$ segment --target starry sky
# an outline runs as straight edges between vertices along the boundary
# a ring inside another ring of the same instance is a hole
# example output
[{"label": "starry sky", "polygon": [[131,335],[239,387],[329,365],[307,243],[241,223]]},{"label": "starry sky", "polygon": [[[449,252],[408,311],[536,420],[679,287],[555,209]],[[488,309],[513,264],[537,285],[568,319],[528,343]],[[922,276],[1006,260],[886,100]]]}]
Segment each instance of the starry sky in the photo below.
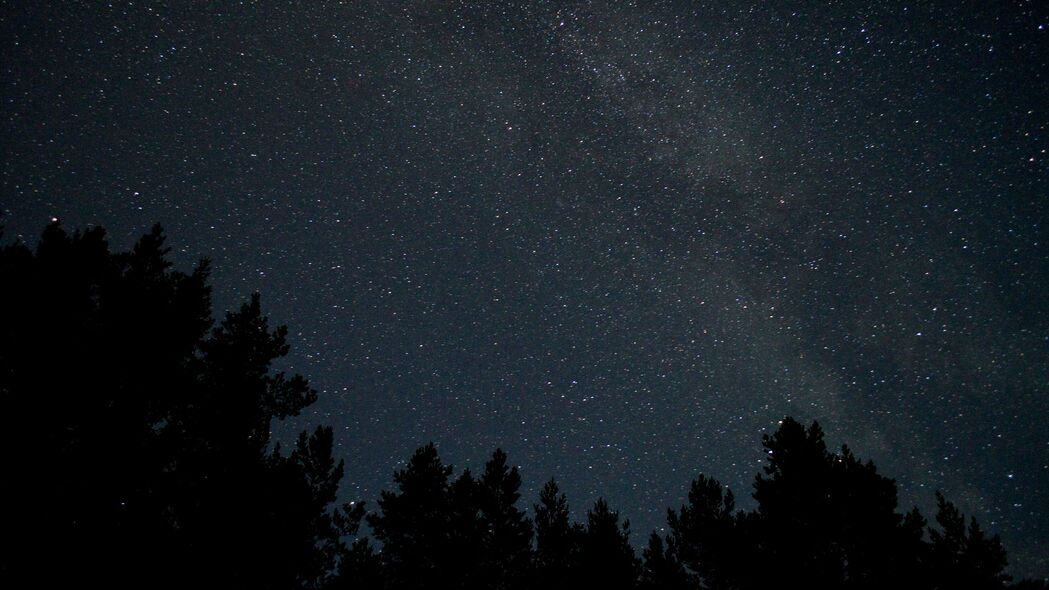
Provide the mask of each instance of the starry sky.
[{"label": "starry sky", "polygon": [[414,448],[433,440],[447,462],[476,469],[498,445],[522,468],[528,505],[542,482],[555,475],[578,512],[602,494],[632,522],[636,541],[664,523],[665,508],[681,504],[690,480],[702,471],[730,486],[749,508],[750,484],[762,461],[760,439],[785,415],[822,421],[832,448],[844,442],[898,482],[903,508],[919,504],[930,518],[937,488],[1004,539],[1015,575],[1049,576],[1049,122],[1049,10],[1044,2],[666,2],[594,1],[24,2],[0,0],[0,203],[8,236],[32,242],[52,216],[71,228],[104,225],[115,248],[126,248],[157,220],[164,225],[180,267],[211,257],[217,310],[230,309],[257,289],[272,320],[289,325],[292,350],[284,365],[309,377],[321,398],[297,423],[330,423],[347,466],[344,496],[373,501]]}]

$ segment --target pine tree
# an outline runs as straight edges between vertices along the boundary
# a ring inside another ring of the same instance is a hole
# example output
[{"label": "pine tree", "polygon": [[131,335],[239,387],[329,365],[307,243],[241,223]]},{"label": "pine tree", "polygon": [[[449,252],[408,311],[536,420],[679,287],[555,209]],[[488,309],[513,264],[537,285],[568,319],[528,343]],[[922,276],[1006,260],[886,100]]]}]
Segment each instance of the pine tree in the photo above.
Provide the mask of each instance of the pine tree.
[{"label": "pine tree", "polygon": [[928,528],[931,541],[930,561],[935,588],[971,588],[975,590],[1002,588],[1012,578],[1003,572],[1007,564],[1006,554],[997,535],[988,539],[974,517],[967,527],[962,513],[939,492],[936,492],[937,510],[936,520],[940,529]]},{"label": "pine tree", "polygon": [[450,543],[452,505],[449,500],[449,479],[454,467],[442,464],[434,445],[430,443],[416,451],[405,468],[396,472],[393,477],[399,491],[382,491],[378,502],[379,512],[367,515],[367,520],[377,540],[382,543],[382,561],[389,588],[455,587],[454,581],[461,576],[450,567],[454,560],[456,547]]},{"label": "pine tree", "polygon": [[862,463],[846,446],[837,454],[827,451],[820,425],[814,422],[808,429],[788,417],[773,435],[762,439],[769,459],[763,474],[756,477],[754,497],[759,503],[752,533],[760,540],[758,556],[772,565],[770,576],[800,580],[818,587],[872,588],[903,585],[912,582],[901,577],[913,566],[913,555],[921,551],[920,541],[904,525],[904,516],[898,513],[895,482],[878,474],[873,462]]},{"label": "pine tree", "polygon": [[7,319],[0,345],[0,393],[5,409],[0,427],[0,442],[9,455],[10,477],[0,478],[4,547],[0,554],[0,581],[7,587],[84,584],[118,587],[213,585],[269,587],[317,587],[329,580],[344,552],[342,537],[352,531],[352,516],[333,506],[342,467],[333,463],[330,430],[302,436],[289,457],[271,447],[271,421],[295,415],[316,398],[305,379],[271,371],[272,362],[288,352],[284,327],[269,328],[257,295],[213,330],[207,260],[188,274],[172,269],[159,225],[139,240],[129,252],[111,253],[102,228],[68,234],[55,222],[45,229],[35,252],[20,243],[0,248],[0,307]]},{"label": "pine tree", "polygon": [[604,499],[598,499],[587,513],[587,525],[582,539],[580,557],[580,574],[587,586],[611,589],[635,589],[640,572],[640,565],[633,548],[629,541],[629,521],[624,521],[621,526],[618,512],[611,509]]},{"label": "pine tree", "polygon": [[493,589],[522,588],[528,580],[531,558],[532,524],[523,511],[516,507],[520,497],[521,478],[516,467],[508,467],[506,454],[500,449],[496,449],[491,458],[486,464],[484,472],[479,481],[479,511],[482,524],[482,550],[480,560],[484,587]]},{"label": "pine tree", "polygon": [[536,546],[535,557],[535,579],[537,588],[580,588],[578,580],[580,552],[584,531],[580,525],[571,522],[569,508],[566,496],[561,493],[555,479],[550,479],[541,490],[538,504],[534,505]]},{"label": "pine tree", "polygon": [[685,590],[693,587],[692,581],[678,557],[678,552],[674,546],[673,538],[667,537],[667,542],[654,531],[650,536],[647,548],[643,552],[643,565],[638,588],[642,590]]},{"label": "pine tree", "polygon": [[716,480],[701,475],[692,482],[688,497],[688,504],[681,507],[679,511],[668,510],[668,524],[679,558],[703,588],[734,588],[743,573],[736,561],[748,550],[743,545],[734,515],[735,503],[733,494]]}]

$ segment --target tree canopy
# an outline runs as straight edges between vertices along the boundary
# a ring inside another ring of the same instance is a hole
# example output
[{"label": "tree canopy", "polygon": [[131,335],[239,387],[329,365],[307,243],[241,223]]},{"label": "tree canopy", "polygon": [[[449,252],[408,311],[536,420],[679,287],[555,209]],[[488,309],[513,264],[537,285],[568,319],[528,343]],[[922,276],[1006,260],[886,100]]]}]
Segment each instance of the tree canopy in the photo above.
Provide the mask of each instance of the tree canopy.
[{"label": "tree canopy", "polygon": [[270,443],[272,421],[294,416],[317,398],[304,377],[273,371],[272,362],[288,353],[285,327],[270,327],[257,294],[215,326],[212,316],[207,260],[188,273],[173,270],[159,225],[139,240],[129,252],[111,253],[102,228],[67,233],[55,222],[46,228],[34,252],[18,242],[0,249],[0,309],[4,310],[4,334],[0,341],[0,394],[4,408],[0,438],[10,466],[1,481],[3,545],[0,574],[5,579],[47,588],[90,579],[111,587],[174,586],[322,587],[334,577],[347,535],[354,532],[362,510],[334,505],[343,464],[333,459],[331,429],[303,432],[287,454]]},{"label": "tree canopy", "polygon": [[[764,441],[766,465],[753,483],[754,510],[738,510],[733,492],[702,473],[691,484],[685,505],[667,511],[667,535],[651,534],[639,558],[632,544],[629,522],[601,498],[577,522],[555,479],[546,482],[530,512],[521,507],[521,475],[502,450],[494,450],[479,476],[443,463],[433,443],[419,448],[393,476],[394,489],[382,492],[373,512],[357,501],[339,505],[338,485],[344,474],[328,426],[302,432],[286,451],[270,437],[274,421],[296,416],[318,397],[304,377],[274,370],[273,363],[289,352],[284,326],[271,327],[257,294],[217,323],[213,320],[206,259],[188,273],[173,269],[159,225],[126,252],[111,252],[103,229],[69,232],[53,222],[33,250],[18,242],[0,247],[0,308],[5,312],[0,347],[0,439],[8,463],[0,484],[0,585],[10,588],[102,584],[108,587],[401,588],[522,589],[537,588],[748,589],[784,584],[808,588],[1005,588],[1010,581],[1003,544],[939,493],[933,526],[916,509],[900,512],[895,482],[844,447],[830,452],[819,424],[804,425],[788,417]],[[1026,579],[1015,587],[1046,588],[1044,583]]]}]

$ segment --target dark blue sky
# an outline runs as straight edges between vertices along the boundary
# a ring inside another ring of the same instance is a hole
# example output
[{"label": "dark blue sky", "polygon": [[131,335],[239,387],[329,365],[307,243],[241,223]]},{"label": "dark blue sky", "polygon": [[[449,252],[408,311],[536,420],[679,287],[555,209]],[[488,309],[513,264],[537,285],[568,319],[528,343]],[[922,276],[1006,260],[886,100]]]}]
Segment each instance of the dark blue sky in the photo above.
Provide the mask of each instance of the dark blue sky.
[{"label": "dark blue sky", "polygon": [[121,248],[160,220],[183,267],[202,256],[213,258],[217,308],[228,309],[258,289],[272,318],[289,325],[293,350],[287,365],[309,377],[322,396],[305,420],[334,424],[347,469],[345,493],[372,502],[413,449],[433,439],[448,462],[477,467],[499,445],[521,466],[530,504],[541,481],[556,475],[577,510],[604,494],[633,524],[636,539],[662,524],[666,506],[679,504],[699,471],[720,479],[744,498],[761,463],[760,436],[785,415],[823,422],[832,446],[845,442],[899,482],[902,505],[930,508],[937,488],[1004,538],[1016,574],[1049,576],[1049,142],[1046,111],[1049,16],[1039,2],[382,2],[0,2],[0,200],[8,233],[31,241],[53,215],[70,227],[102,224]]}]

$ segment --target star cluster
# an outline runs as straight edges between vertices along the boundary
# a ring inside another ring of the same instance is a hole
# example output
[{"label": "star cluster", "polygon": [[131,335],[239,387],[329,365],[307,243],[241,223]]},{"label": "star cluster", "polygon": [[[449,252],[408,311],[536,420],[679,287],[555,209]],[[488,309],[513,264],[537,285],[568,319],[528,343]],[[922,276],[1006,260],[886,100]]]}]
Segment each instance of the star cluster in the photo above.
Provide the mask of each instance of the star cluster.
[{"label": "star cluster", "polygon": [[181,264],[212,257],[217,308],[229,308],[258,289],[272,318],[291,327],[289,368],[306,374],[322,395],[308,421],[333,424],[347,465],[346,496],[372,501],[410,451],[432,439],[455,465],[478,465],[499,445],[523,468],[529,502],[542,481],[555,475],[577,510],[604,494],[632,522],[636,539],[663,525],[666,506],[677,505],[699,471],[717,477],[745,498],[761,461],[760,436],[785,415],[824,423],[831,443],[844,442],[899,482],[902,505],[929,508],[937,488],[1003,536],[1016,575],[1049,576],[1049,245],[1047,72],[1049,18],[1039,3],[785,2],[267,2],[1,3],[2,80],[0,198],[8,234],[32,238],[53,215],[71,227],[102,224],[120,247],[160,220]]}]

